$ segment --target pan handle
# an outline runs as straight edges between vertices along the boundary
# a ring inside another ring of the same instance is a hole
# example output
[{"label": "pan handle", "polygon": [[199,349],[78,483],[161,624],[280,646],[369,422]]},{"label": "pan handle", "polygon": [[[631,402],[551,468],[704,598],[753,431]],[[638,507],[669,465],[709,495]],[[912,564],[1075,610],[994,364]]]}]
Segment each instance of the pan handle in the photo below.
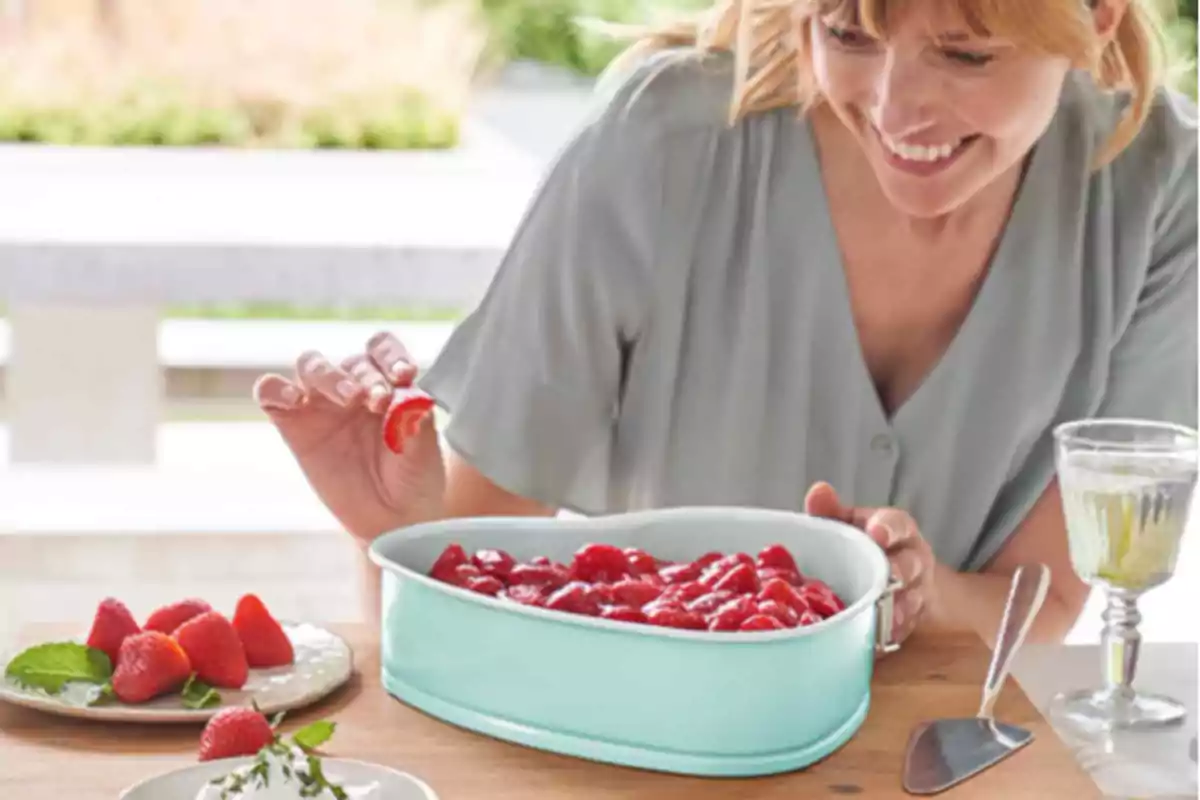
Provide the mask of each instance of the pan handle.
[{"label": "pan handle", "polygon": [[893,653],[900,649],[900,643],[892,639],[894,602],[894,595],[902,586],[902,582],[894,577],[890,577],[887,585],[875,604],[876,625],[875,650],[877,656]]}]

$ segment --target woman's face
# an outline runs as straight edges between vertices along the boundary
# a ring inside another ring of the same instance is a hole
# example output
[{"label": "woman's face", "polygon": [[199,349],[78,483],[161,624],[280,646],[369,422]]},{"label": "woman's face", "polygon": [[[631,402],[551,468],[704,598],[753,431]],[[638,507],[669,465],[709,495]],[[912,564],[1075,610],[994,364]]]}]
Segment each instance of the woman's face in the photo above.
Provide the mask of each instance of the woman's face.
[{"label": "woman's face", "polygon": [[958,20],[939,11],[941,3],[910,3],[908,12],[891,27],[886,41],[875,40],[855,24],[828,17],[814,19],[811,27],[813,70],[823,98],[860,143],[885,195],[898,209],[914,217],[931,218],[953,211],[1022,160],[1053,118],[1070,61],[1019,50],[1008,42],[972,36]]}]

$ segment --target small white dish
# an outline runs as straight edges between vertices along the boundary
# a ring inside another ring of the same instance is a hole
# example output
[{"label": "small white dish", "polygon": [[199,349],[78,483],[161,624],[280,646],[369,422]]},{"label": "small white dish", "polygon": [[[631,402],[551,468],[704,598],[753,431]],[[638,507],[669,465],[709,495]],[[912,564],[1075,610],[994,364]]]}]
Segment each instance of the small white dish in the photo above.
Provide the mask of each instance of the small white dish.
[{"label": "small white dish", "polygon": [[107,722],[154,723],[204,722],[224,707],[250,705],[253,700],[266,715],[308,706],[328,696],[348,681],[353,673],[353,655],[350,647],[341,637],[321,627],[306,623],[280,622],[294,647],[295,663],[289,666],[267,669],[252,669],[244,687],[239,690],[219,689],[221,704],[201,709],[187,709],[178,693],[161,697],[143,704],[132,705],[113,700],[93,706],[87,704],[94,687],[84,684],[68,684],[58,696],[20,686],[4,675],[4,668],[16,652],[0,656],[0,701],[56,715]]},{"label": "small white dish", "polygon": [[[194,800],[206,784],[252,762],[252,758],[237,758],[206,762],[155,776],[126,789],[118,800]],[[429,786],[414,776],[380,765],[361,761],[322,757],[322,768],[327,775],[336,775],[339,781],[348,785],[379,782],[382,796],[390,800],[438,800],[437,796]]]}]

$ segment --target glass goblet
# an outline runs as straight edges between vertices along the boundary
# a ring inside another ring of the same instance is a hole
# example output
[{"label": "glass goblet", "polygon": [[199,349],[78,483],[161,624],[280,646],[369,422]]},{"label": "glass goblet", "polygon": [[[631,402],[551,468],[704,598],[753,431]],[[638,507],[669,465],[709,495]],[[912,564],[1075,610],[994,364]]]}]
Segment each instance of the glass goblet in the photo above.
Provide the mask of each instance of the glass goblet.
[{"label": "glass goblet", "polygon": [[1144,420],[1096,419],[1074,421],[1059,426],[1054,430],[1056,464],[1074,571],[1087,583],[1104,591],[1106,598],[1101,639],[1104,667],[1104,686],[1061,694],[1054,698],[1051,713],[1083,727],[1128,728],[1155,727],[1177,722],[1187,714],[1184,706],[1173,698],[1136,691],[1133,686],[1141,643],[1139,597],[1166,582],[1174,572],[1197,480],[1200,438],[1195,430],[1174,424]]}]

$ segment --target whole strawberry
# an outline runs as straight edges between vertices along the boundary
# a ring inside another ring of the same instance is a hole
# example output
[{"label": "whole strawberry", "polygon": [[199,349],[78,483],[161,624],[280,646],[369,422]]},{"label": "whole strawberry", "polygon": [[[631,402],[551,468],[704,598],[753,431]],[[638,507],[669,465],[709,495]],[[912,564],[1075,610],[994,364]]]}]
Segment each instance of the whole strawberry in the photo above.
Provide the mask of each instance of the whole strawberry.
[{"label": "whole strawberry", "polygon": [[102,600],[98,607],[86,642],[87,646],[106,652],[114,668],[117,663],[121,645],[128,636],[142,632],[130,611],[120,600],[110,597]]},{"label": "whole strawberry", "polygon": [[235,757],[256,755],[261,749],[273,743],[275,733],[266,717],[254,707],[231,707],[220,711],[211,717],[201,735],[198,760],[205,761]]},{"label": "whole strawberry", "polygon": [[176,630],[173,637],[186,653],[198,678],[209,685],[220,688],[241,689],[247,682],[249,667],[240,637],[229,620],[217,611],[210,611],[189,620]]},{"label": "whole strawberry", "polygon": [[253,668],[268,668],[293,664],[295,658],[293,645],[280,624],[270,613],[260,598],[253,594],[247,594],[238,601],[232,623],[243,644],[248,664]]},{"label": "whole strawberry", "polygon": [[198,598],[188,598],[162,607],[151,613],[143,627],[146,630],[155,630],[170,635],[174,633],[182,624],[195,617],[212,610],[210,603]]},{"label": "whole strawberry", "polygon": [[116,662],[116,668],[111,681],[114,694],[123,702],[132,704],[145,702],[161,695],[176,691],[186,682],[192,670],[189,658],[177,642],[163,633],[155,631],[146,631],[126,637],[121,645]]}]

